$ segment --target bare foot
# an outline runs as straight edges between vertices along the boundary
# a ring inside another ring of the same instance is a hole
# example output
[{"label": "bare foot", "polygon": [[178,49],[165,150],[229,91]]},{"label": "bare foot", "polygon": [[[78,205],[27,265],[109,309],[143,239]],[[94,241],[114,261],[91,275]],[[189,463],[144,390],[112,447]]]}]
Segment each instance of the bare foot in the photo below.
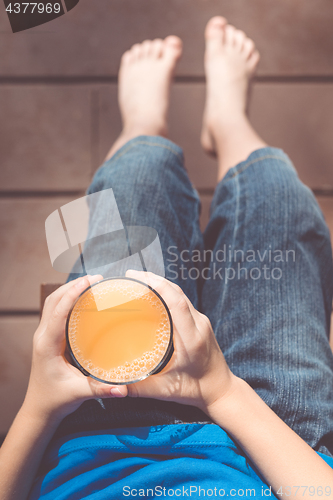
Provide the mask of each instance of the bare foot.
[{"label": "bare foot", "polygon": [[182,42],[177,36],[170,36],[164,39],[147,40],[140,44],[135,44],[129,51],[125,52],[122,58],[119,74],[119,103],[123,124],[123,131],[111,149],[106,159],[108,159],[129,140],[140,135],[167,135],[167,117],[169,105],[169,96],[170,86],[176,64],[182,53]]},{"label": "bare foot", "polygon": [[[243,32],[228,24],[225,18],[217,16],[208,21],[205,34],[206,40],[205,67],[207,84],[207,94],[201,141],[203,147],[208,154],[222,155],[226,145],[224,140],[229,139],[230,131],[239,127],[243,130],[245,121],[249,123],[246,117],[246,109],[249,81],[255,70],[259,61],[259,54],[255,47],[254,42],[248,38]],[[260,138],[260,147],[263,147],[264,143]],[[251,127],[252,132],[258,137]]]}]

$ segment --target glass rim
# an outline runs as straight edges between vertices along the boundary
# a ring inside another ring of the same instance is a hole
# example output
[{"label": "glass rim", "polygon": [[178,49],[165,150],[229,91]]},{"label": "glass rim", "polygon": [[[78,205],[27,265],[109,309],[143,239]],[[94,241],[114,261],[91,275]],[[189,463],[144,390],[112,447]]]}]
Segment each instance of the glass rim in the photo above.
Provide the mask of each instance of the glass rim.
[{"label": "glass rim", "polygon": [[[157,291],[149,285],[137,279],[126,277],[109,277],[101,280],[88,286],[85,290],[82,291],[75,301],[69,312],[67,317],[65,330],[66,338],[66,344],[69,350],[70,355],[75,365],[83,374],[103,383],[111,385],[127,385],[139,382],[160,371],[166,366],[170,359],[174,349],[173,344],[173,324],[170,311],[165,301]],[[112,280],[124,280],[138,283],[144,286],[153,292],[159,299],[162,303],[167,313],[169,319],[170,329],[169,341],[168,346],[163,356],[158,364],[152,368],[150,372],[137,379],[124,382],[113,382],[102,379],[92,374],[80,364],[80,363],[76,358],[71,346],[69,338],[69,324],[72,312],[80,298],[89,290],[93,287],[103,282]]]}]

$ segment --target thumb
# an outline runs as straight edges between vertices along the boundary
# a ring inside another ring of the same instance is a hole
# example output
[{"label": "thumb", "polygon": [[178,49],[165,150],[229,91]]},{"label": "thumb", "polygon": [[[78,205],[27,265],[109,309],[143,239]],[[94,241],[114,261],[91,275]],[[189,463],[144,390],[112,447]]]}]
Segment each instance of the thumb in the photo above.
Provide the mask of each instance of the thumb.
[{"label": "thumb", "polygon": [[86,380],[87,384],[86,391],[86,397],[93,398],[99,398],[103,399],[110,398],[122,398],[128,396],[128,390],[126,385],[120,385],[115,386],[107,384],[97,381],[91,377],[87,377]]}]

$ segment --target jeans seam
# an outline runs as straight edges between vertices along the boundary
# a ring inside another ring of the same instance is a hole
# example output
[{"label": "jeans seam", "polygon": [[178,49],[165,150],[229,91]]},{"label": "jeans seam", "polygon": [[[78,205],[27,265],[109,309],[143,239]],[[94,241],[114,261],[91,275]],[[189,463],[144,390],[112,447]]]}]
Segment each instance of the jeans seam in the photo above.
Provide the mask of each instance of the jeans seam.
[{"label": "jeans seam", "polygon": [[[234,214],[234,222],[235,220],[232,238],[232,248],[234,249],[235,245],[236,237],[238,230],[239,222],[240,202],[239,204],[241,194],[239,181],[237,178],[236,197],[236,206]],[[228,294],[228,282],[224,283],[220,304],[219,307],[220,308],[220,312],[222,312],[223,306],[225,302],[227,294]]]},{"label": "jeans seam", "polygon": [[121,153],[114,155],[114,157],[110,159],[110,163],[120,158],[125,154],[131,149],[137,145],[146,145],[151,146],[158,147],[169,150],[170,151],[181,161],[182,161],[182,156],[169,146],[157,143],[154,143],[146,141],[136,141],[136,142],[130,145]]},{"label": "jeans seam", "polygon": [[245,171],[249,166],[258,162],[263,161],[267,159],[274,159],[279,160],[290,166],[290,162],[283,158],[278,156],[272,155],[266,155],[261,157],[252,160],[248,162],[241,168],[225,180],[224,184],[233,179],[241,173]]}]

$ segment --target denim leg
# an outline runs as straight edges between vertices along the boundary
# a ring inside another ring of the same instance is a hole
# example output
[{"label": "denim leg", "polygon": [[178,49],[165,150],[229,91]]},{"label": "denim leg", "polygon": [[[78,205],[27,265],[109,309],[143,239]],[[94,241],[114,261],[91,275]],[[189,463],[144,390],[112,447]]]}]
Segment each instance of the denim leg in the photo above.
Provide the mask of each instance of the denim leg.
[{"label": "denim leg", "polygon": [[333,358],[329,343],[329,333],[333,283],[332,254],[329,232],[319,207],[311,191],[301,183],[289,159],[280,149],[264,148],[252,153],[246,161],[231,169],[217,187],[211,209],[211,218],[204,236],[206,250],[213,250],[213,257],[203,283],[202,300],[203,311],[210,317],[220,346],[232,371],[248,382],[267,404],[312,447],[324,453],[333,453]]},{"label": "denim leg", "polygon": [[[183,154],[180,148],[164,138],[140,136],[128,142],[108,161],[97,171],[87,193],[90,194],[112,188],[123,225],[127,227],[140,226],[148,226],[155,229],[159,237],[165,262],[175,261],[174,266],[165,265],[165,277],[180,285],[196,307],[198,303],[197,281],[193,280],[182,280],[180,271],[175,272],[181,261],[180,254],[182,250],[203,250],[203,239],[199,226],[200,201],[197,193],[191,185],[183,164]],[[60,434],[93,429],[168,424],[179,422],[204,421],[208,418],[198,409],[189,406],[143,398],[127,398],[123,399],[103,399],[105,410],[94,400],[87,401],[75,412],[64,419],[58,431]],[[100,255],[106,256],[112,250],[109,238],[101,238],[91,246],[88,240],[94,236],[97,227],[106,226],[105,222],[107,203],[98,202],[90,214],[90,225],[85,249],[96,262],[97,268],[100,261]],[[68,280],[75,279],[79,275],[72,272]]]},{"label": "denim leg", "polygon": [[[199,226],[200,199],[190,182],[185,168],[182,150],[170,141],[161,137],[140,136],[128,142],[108,161],[97,172],[86,194],[92,194],[112,187],[122,222],[125,228],[136,226],[152,227],[157,233],[161,244],[165,266],[165,277],[181,286],[196,308],[198,304],[197,282],[193,280],[182,280],[180,253],[184,250],[192,252],[194,250],[201,251],[203,247],[203,239]],[[98,266],[101,255],[106,256],[111,253],[114,242],[107,238],[92,239],[97,226],[105,225],[107,204],[102,201],[93,207],[93,211],[90,215],[90,222],[85,251],[89,254],[90,260],[96,261],[96,269],[100,268],[104,277],[103,266]],[[79,275],[72,272],[68,280],[75,279]],[[89,242],[94,241],[93,247]],[[90,261],[90,268],[94,267]]]}]

